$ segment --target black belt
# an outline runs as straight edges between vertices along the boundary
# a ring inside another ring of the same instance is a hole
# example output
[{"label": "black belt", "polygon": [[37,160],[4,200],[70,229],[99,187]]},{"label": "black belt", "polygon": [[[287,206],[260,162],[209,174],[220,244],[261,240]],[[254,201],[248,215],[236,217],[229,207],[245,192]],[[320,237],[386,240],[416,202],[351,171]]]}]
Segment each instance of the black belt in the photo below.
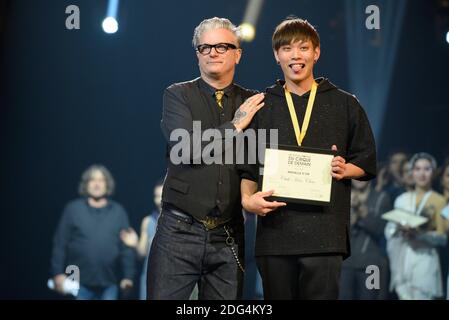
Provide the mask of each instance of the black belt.
[{"label": "black belt", "polygon": [[173,214],[180,217],[185,218],[193,219],[201,223],[205,226],[206,229],[211,230],[217,228],[217,227],[225,224],[231,220],[233,218],[228,218],[226,219],[222,217],[218,216],[207,216],[202,219],[195,218],[195,217],[170,204],[164,202],[162,208],[169,211]]}]

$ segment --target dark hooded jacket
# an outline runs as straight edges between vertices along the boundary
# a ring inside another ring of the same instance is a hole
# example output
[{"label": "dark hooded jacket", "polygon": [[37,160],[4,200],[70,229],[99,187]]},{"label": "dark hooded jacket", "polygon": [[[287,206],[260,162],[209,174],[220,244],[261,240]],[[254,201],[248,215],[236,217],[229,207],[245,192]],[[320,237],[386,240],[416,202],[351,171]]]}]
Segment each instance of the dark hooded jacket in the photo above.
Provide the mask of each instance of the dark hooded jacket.
[{"label": "dark hooded jacket", "polygon": [[[350,254],[349,239],[349,224],[351,180],[345,179],[336,182],[334,178],[330,206],[310,205],[290,203],[286,206],[258,219],[258,224],[256,246],[256,256],[271,255],[300,255],[323,254],[341,254],[346,257]],[[324,78],[319,78],[317,93],[307,133],[302,143],[303,147],[326,149],[331,149],[332,145],[337,145],[338,153],[349,162],[363,169],[366,173],[364,180],[373,178],[376,173],[376,150],[374,138],[366,115],[358,101],[354,96],[340,89]],[[256,115],[250,127],[258,129],[278,129],[278,144],[283,145],[297,146],[297,143],[283,88],[284,82],[278,80],[275,85],[266,89],[265,105]],[[301,96],[291,93],[299,123],[301,127],[310,91]],[[254,166],[253,177],[257,181],[260,163],[260,158],[258,166]]]}]

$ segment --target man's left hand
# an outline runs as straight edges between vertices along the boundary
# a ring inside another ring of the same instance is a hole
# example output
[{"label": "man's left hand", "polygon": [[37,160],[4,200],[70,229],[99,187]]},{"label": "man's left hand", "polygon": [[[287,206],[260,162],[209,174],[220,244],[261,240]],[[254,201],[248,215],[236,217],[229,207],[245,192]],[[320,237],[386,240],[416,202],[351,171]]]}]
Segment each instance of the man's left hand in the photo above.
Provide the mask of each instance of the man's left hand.
[{"label": "man's left hand", "polygon": [[[346,161],[343,157],[339,156],[335,156],[332,161],[331,166],[331,173],[332,177],[336,179],[337,181],[343,179],[357,179],[361,178],[366,175],[365,171],[361,168],[357,166],[352,163],[346,163]],[[337,146],[332,144],[332,150],[337,152]]]}]

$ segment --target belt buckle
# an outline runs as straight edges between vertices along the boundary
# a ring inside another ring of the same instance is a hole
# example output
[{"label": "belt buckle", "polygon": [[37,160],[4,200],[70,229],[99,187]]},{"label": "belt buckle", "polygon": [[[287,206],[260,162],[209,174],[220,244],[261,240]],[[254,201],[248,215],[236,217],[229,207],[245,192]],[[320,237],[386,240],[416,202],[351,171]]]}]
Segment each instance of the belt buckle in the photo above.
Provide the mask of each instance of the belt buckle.
[{"label": "belt buckle", "polygon": [[209,230],[211,230],[217,227],[220,223],[218,217],[214,217],[206,216],[202,221],[201,219],[202,224]]}]

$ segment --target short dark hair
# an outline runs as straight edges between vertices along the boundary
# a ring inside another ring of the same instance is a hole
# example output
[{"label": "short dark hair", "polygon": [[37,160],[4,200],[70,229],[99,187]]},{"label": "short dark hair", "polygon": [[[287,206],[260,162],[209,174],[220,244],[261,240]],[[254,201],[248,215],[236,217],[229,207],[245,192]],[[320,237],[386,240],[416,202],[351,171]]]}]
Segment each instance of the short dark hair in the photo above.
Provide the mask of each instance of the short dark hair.
[{"label": "short dark hair", "polygon": [[277,51],[281,46],[287,45],[294,41],[305,41],[310,40],[315,48],[320,46],[320,40],[319,35],[316,29],[306,20],[294,17],[289,17],[280,23],[276,28],[273,34],[272,39],[272,44],[273,50]]},{"label": "short dark hair", "polygon": [[82,196],[89,196],[87,189],[87,185],[91,179],[93,171],[100,171],[105,178],[106,184],[106,196],[110,196],[114,193],[115,189],[115,182],[109,170],[105,166],[97,164],[93,164],[82,173],[81,180],[79,186],[79,194]]}]

